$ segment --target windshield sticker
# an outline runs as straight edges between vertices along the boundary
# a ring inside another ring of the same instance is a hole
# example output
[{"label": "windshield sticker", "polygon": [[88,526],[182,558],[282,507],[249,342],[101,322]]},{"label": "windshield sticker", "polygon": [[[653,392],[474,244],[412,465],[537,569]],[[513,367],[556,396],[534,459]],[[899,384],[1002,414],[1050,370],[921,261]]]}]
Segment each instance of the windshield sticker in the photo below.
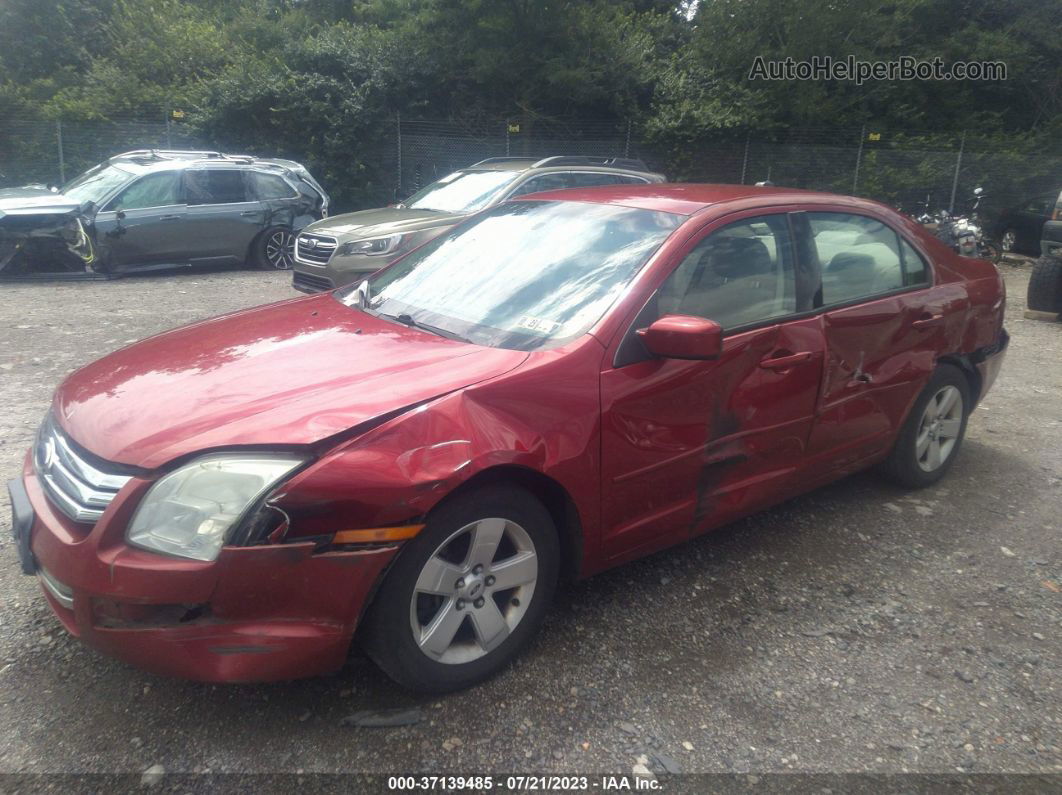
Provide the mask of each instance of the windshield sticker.
[{"label": "windshield sticker", "polygon": [[561,324],[553,321],[528,315],[522,315],[517,322],[516,326],[544,335],[550,335],[560,328]]}]

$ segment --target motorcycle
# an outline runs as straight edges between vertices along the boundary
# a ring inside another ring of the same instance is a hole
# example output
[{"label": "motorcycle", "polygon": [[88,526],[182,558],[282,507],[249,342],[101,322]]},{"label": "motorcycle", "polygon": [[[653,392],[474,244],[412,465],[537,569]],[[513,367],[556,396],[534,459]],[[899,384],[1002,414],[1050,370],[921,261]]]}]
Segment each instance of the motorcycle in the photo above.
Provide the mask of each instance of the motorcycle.
[{"label": "motorcycle", "polygon": [[[978,213],[978,209],[985,194],[981,186],[974,189],[974,201],[969,214],[952,216],[945,209],[937,213],[935,235],[958,253],[965,256],[987,259],[995,263],[999,262],[1002,255],[1002,249],[985,234]],[[918,220],[925,224],[922,216]]]}]

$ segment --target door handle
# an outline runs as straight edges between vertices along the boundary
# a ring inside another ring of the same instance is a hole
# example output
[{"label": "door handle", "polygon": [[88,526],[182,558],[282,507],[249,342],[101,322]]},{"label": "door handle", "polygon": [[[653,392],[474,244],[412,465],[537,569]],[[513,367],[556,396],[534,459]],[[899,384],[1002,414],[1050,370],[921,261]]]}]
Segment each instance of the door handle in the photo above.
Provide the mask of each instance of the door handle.
[{"label": "door handle", "polygon": [[941,323],[944,319],[944,315],[941,313],[926,313],[918,319],[912,322],[912,326],[916,328],[923,328],[932,326]]},{"label": "door handle", "polygon": [[159,221],[169,221],[178,220],[183,216],[174,214],[172,215],[165,215],[160,217]]},{"label": "door handle", "polygon": [[769,369],[778,371],[788,369],[796,365],[807,362],[811,359],[812,352],[800,352],[794,354],[775,357],[767,357],[761,360],[759,364],[761,368]]},{"label": "door handle", "polygon": [[258,210],[253,210],[251,211],[242,211],[240,216],[255,216],[259,215],[262,211]]}]

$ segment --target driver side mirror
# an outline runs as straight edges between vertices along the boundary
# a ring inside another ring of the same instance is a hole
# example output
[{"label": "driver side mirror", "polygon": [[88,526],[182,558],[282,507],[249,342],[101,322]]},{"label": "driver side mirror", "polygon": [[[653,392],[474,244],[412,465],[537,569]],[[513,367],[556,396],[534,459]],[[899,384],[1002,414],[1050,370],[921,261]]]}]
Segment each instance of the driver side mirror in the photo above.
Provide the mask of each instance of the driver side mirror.
[{"label": "driver side mirror", "polygon": [[647,349],[656,357],[693,360],[708,360],[718,358],[722,351],[722,328],[717,322],[699,317],[679,315],[667,315],[657,320],[648,327],[637,331]]}]

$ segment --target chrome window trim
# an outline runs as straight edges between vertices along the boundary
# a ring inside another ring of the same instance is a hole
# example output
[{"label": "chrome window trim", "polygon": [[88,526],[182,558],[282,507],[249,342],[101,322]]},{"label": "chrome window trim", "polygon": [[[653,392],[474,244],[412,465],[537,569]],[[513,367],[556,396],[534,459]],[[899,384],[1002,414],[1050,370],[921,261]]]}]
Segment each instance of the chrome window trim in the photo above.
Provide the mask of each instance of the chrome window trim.
[{"label": "chrome window trim", "polygon": [[72,590],[67,586],[59,581],[49,572],[44,567],[38,566],[38,577],[44,587],[60,605],[68,609],[73,609],[74,602]]}]

